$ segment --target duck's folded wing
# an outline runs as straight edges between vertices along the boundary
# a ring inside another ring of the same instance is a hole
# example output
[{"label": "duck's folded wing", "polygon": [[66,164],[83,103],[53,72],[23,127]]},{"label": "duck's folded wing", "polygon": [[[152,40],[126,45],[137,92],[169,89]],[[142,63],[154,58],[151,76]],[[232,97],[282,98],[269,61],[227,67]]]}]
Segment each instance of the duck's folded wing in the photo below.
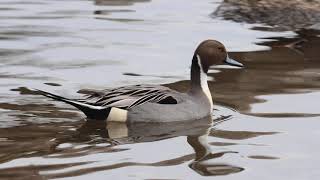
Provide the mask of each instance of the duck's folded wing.
[{"label": "duck's folded wing", "polygon": [[86,99],[80,100],[85,103],[98,106],[111,107],[116,107],[124,109],[130,109],[132,108],[148,102],[152,103],[165,104],[176,104],[180,101],[178,97],[176,97],[177,92],[163,86],[138,85],[137,85],[132,86],[128,86],[112,89],[98,90],[93,90],[87,89],[78,91],[78,92],[86,95]]}]

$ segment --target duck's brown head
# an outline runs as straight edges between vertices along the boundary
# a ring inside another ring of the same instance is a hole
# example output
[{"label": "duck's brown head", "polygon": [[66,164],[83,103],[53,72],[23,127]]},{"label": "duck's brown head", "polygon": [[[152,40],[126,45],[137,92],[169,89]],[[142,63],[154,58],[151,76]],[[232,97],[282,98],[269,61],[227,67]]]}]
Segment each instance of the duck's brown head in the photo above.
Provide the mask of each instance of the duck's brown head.
[{"label": "duck's brown head", "polygon": [[199,62],[200,62],[201,67],[204,72],[207,73],[210,66],[222,64],[228,64],[233,66],[242,67],[244,65],[240,63],[230,58],[229,58],[228,54],[224,45],[218,41],[214,40],[206,40],[202,42],[201,42],[195,51],[193,59],[198,61]]}]

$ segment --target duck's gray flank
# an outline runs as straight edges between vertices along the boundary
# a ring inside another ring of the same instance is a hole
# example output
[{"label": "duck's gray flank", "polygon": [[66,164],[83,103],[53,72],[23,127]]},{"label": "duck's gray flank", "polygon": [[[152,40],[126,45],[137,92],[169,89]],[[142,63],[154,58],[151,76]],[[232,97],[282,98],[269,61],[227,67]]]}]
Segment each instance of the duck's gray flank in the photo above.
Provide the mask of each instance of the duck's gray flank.
[{"label": "duck's gray flank", "polygon": [[78,92],[86,95],[80,99],[70,99],[40,90],[37,91],[46,97],[65,102],[79,109],[90,119],[127,122],[131,123],[136,122],[161,122],[184,121],[203,118],[211,114],[212,110],[212,97],[207,82],[207,72],[212,65],[226,63],[237,66],[242,66],[242,64],[230,59],[224,46],[220,42],[213,40],[206,40],[201,43],[195,51],[192,59],[191,72],[191,87],[188,93],[181,93],[163,86],[153,85],[141,85],[125,86],[113,89],[97,90],[85,89]]}]

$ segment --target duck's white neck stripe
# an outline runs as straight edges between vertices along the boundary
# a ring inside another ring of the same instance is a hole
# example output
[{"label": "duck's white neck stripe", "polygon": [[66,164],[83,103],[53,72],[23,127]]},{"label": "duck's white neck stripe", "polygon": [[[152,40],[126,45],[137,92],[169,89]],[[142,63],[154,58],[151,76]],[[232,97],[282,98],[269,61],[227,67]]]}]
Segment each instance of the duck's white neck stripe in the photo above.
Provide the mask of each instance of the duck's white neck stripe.
[{"label": "duck's white neck stripe", "polygon": [[200,70],[200,85],[202,90],[207,97],[210,103],[211,107],[213,106],[212,98],[208,85],[207,81],[208,79],[207,75],[204,71],[202,67],[200,56],[197,53],[198,66],[199,64]]}]

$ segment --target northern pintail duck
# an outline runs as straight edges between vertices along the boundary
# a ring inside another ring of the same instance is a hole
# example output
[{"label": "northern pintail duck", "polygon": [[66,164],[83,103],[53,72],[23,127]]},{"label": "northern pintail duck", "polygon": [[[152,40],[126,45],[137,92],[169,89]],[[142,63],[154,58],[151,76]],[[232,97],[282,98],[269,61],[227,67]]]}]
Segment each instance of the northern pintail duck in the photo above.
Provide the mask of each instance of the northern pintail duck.
[{"label": "northern pintail duck", "polygon": [[214,65],[225,63],[234,66],[242,67],[242,64],[230,58],[227,53],[226,49],[223,44],[215,40],[206,40],[199,44],[193,55],[191,69],[191,89],[186,93],[181,93],[163,86],[149,85],[137,85],[120,87],[112,89],[98,90],[81,90],[78,92],[86,94],[83,99],[70,99],[50,93],[44,91],[38,90],[39,93],[50,98],[64,102],[74,106],[80,110],[90,119],[132,123],[133,122],[163,122],[184,121],[198,119],[211,115],[213,107],[212,98],[207,82],[207,74],[210,67]]}]

